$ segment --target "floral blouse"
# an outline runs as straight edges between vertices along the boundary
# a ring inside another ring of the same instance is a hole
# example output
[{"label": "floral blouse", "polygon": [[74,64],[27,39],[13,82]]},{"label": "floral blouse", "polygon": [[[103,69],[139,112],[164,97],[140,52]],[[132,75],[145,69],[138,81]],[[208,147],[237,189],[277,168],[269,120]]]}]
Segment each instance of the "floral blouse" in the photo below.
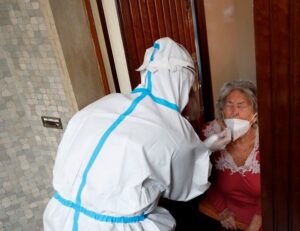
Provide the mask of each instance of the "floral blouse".
[{"label": "floral blouse", "polygon": [[[257,132],[254,146],[244,165],[240,166],[236,165],[230,153],[227,152],[226,149],[216,152],[211,155],[211,159],[214,169],[214,175],[211,186],[207,192],[207,198],[215,208],[217,212],[221,212],[226,208],[230,209],[234,214],[237,219],[247,224],[251,223],[252,217],[256,214],[261,215],[261,205],[260,200],[261,196],[260,181],[260,163],[259,142],[258,129]],[[220,125],[214,120],[203,127],[201,136],[204,139],[211,135],[221,131]]]}]

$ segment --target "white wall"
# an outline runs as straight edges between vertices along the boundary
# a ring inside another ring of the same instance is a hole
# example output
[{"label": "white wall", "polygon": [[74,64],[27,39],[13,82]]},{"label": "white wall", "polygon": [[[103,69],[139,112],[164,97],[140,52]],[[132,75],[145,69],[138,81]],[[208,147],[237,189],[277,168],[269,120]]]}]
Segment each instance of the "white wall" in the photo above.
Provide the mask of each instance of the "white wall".
[{"label": "white wall", "polygon": [[207,28],[208,44],[211,72],[213,92],[214,102],[216,102],[218,96],[218,92],[223,83],[235,79],[248,79],[256,83],[254,36],[253,5],[251,0],[204,0]]}]

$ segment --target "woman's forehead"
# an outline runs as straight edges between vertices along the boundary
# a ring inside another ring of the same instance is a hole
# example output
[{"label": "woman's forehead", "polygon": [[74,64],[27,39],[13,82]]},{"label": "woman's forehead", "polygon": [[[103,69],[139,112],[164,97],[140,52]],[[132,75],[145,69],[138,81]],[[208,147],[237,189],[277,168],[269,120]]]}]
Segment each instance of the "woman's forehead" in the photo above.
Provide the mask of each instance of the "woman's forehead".
[{"label": "woman's forehead", "polygon": [[244,100],[248,101],[250,100],[246,93],[243,92],[243,91],[236,89],[232,90],[225,98],[225,100],[241,100],[246,101]]}]

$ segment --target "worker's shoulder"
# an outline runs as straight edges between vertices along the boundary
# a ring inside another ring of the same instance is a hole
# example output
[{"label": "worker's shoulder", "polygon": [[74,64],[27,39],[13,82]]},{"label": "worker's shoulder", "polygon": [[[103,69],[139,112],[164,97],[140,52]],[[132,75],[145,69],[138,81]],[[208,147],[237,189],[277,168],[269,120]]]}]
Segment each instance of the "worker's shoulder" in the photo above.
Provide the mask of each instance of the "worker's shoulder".
[{"label": "worker's shoulder", "polygon": [[199,138],[196,133],[195,131],[188,121],[187,121],[182,117],[179,114],[179,117],[177,121],[173,121],[173,123],[169,123],[169,129],[166,129],[165,132],[173,139],[174,143],[176,143],[177,146],[181,146],[185,144],[188,144],[195,143],[199,142]]},{"label": "worker's shoulder", "polygon": [[130,95],[128,96],[124,94],[118,93],[111,93],[113,94],[109,94],[87,105],[80,110],[79,113],[83,113],[96,111],[101,110],[109,110],[109,108],[115,108],[122,107],[125,103],[127,100],[129,104],[131,100],[130,97]]}]

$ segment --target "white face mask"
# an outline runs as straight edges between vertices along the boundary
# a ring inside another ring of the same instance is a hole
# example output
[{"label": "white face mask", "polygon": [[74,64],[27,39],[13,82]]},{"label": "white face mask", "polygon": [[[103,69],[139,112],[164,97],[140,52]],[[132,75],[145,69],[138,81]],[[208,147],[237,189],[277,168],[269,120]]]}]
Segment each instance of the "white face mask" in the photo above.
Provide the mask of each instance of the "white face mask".
[{"label": "white face mask", "polygon": [[224,119],[224,121],[226,125],[231,131],[232,140],[234,141],[245,134],[250,128],[250,123],[248,120],[236,119]]}]

